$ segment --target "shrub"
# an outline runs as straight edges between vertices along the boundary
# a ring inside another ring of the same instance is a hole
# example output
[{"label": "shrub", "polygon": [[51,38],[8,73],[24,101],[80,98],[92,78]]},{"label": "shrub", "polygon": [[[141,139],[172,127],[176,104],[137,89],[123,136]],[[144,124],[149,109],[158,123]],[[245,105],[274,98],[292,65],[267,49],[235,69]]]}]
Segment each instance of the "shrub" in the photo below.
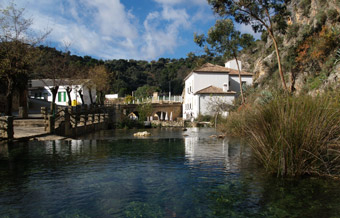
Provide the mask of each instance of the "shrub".
[{"label": "shrub", "polygon": [[328,19],[332,22],[335,22],[336,21],[339,14],[337,10],[335,9],[330,9],[329,11],[328,9],[327,15]]},{"label": "shrub", "polygon": [[227,118],[227,119],[221,121],[218,125],[218,130],[223,133],[229,136],[236,137],[241,137],[246,136],[246,134],[245,130],[247,117],[249,117],[251,112],[250,110],[246,109],[245,109],[238,112],[230,112]]},{"label": "shrub", "polygon": [[310,78],[308,79],[307,82],[309,86],[309,89],[313,90],[319,88],[324,82],[327,78],[326,74],[323,73],[317,76],[318,77]]},{"label": "shrub", "polygon": [[308,16],[310,8],[311,8],[311,0],[301,0],[298,6],[299,6],[299,8],[303,10],[303,14],[304,16]]},{"label": "shrub", "polygon": [[256,114],[242,123],[246,126],[240,128],[245,131],[249,137],[249,141],[258,159],[269,172],[284,176],[297,176],[306,174],[331,175],[339,174],[339,150],[330,149],[332,145],[340,145],[339,141],[340,133],[340,104],[339,100],[340,96],[339,91],[314,98],[306,95],[297,97],[281,95],[277,97],[272,101],[266,105],[261,105],[256,108]]},{"label": "shrub", "polygon": [[327,2],[327,0],[319,0],[320,6],[325,6],[325,5]]},{"label": "shrub", "polygon": [[316,21],[316,25],[319,30],[325,23],[327,19],[327,16],[325,12],[323,11],[321,11],[317,13],[315,17]]},{"label": "shrub", "polygon": [[214,117],[210,115],[205,115],[199,114],[197,118],[197,121],[200,122],[212,122],[214,121]]},{"label": "shrub", "polygon": [[288,28],[286,36],[288,40],[293,39],[291,38],[296,38],[298,36],[298,32],[300,27],[299,24],[293,24],[289,26],[288,27]]}]

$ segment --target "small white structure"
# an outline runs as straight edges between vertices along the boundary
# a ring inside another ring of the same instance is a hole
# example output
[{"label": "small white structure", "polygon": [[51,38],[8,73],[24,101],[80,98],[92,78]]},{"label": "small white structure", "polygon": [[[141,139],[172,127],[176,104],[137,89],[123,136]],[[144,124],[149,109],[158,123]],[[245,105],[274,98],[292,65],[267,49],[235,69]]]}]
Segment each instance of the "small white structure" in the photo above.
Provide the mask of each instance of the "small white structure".
[{"label": "small white structure", "polygon": [[105,97],[105,99],[109,100],[118,99],[118,94],[106,94]]},{"label": "small white structure", "polygon": [[[184,97],[183,106],[183,119],[186,120],[197,118],[199,114],[204,115],[214,115],[213,104],[219,104],[223,103],[228,104],[232,104],[234,99],[239,95],[240,91],[239,76],[235,59],[225,63],[225,67],[208,63],[193,71],[184,79],[185,83],[185,87],[183,93]],[[251,85],[253,81],[253,74],[242,71],[242,66],[239,60],[239,64],[241,72],[241,77],[242,85]]]},{"label": "small white structure", "polygon": [[66,90],[67,87],[70,87],[72,90],[70,94],[71,98],[71,102],[76,102],[77,105],[82,104],[81,98],[78,91],[82,89],[83,100],[84,98],[84,104],[91,104],[89,93],[89,89],[87,84],[90,84],[91,88],[91,93],[93,102],[96,102],[96,88],[94,84],[92,85],[90,80],[80,80],[60,79],[56,80],[48,79],[44,79],[40,80],[31,80],[29,83],[29,97],[31,98],[44,100],[52,103],[52,93],[50,88],[57,84],[59,85],[58,92],[56,96],[56,105],[67,106],[68,104],[68,96]]}]

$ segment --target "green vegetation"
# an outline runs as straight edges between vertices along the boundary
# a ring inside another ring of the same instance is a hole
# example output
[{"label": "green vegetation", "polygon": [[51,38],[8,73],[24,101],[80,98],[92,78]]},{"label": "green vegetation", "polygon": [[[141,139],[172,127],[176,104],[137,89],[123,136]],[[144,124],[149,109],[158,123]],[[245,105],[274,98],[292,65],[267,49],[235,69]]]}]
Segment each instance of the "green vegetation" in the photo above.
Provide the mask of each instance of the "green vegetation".
[{"label": "green vegetation", "polygon": [[336,9],[332,8],[334,9],[329,9],[327,12],[327,16],[330,21],[332,22],[336,22],[338,18],[339,14],[339,13]]},{"label": "green vegetation", "polygon": [[281,0],[269,2],[260,0],[246,1],[220,0],[208,0],[209,4],[211,4],[214,11],[222,17],[228,18],[233,17],[236,22],[243,24],[252,26],[254,32],[261,32],[266,31],[273,43],[277,60],[278,70],[280,77],[283,89],[288,90],[284,76],[284,73],[282,69],[281,59],[281,55],[279,45],[282,44],[278,38],[279,33],[284,34],[287,28],[287,24],[286,20],[288,19],[289,13],[286,7],[285,1]]},{"label": "green vegetation", "polygon": [[145,104],[141,104],[137,106],[137,109],[139,116],[138,120],[142,122],[142,121],[146,121],[148,117],[152,115],[152,104],[150,103],[143,103]]},{"label": "green vegetation", "polygon": [[335,176],[333,175],[339,175],[339,163],[340,152],[338,151],[340,132],[340,92],[338,90],[328,93],[322,94],[316,97],[312,97],[308,95],[294,96],[288,96],[285,94],[278,95],[273,98],[268,103],[262,104],[253,104],[253,107],[246,108],[238,112],[231,113],[227,120],[221,128],[226,133],[236,136],[246,136],[258,159],[269,172],[282,176],[298,176],[307,174]]},{"label": "green vegetation", "polygon": [[236,30],[234,27],[233,21],[230,19],[224,19],[220,20],[217,20],[214,26],[208,30],[208,37],[203,35],[199,35],[195,34],[194,36],[194,40],[198,45],[202,47],[206,43],[210,45],[210,47],[204,46],[207,54],[221,55],[226,58],[230,59],[232,58],[236,60],[237,68],[238,68],[239,82],[240,86],[242,103],[245,103],[245,101],[242,88],[241,73],[240,67],[238,61],[238,55],[240,48],[246,49],[252,46],[254,42],[254,37],[249,34],[241,34],[241,32]]},{"label": "green vegetation", "polygon": [[311,0],[301,0],[298,6],[299,6],[299,8],[303,10],[303,14],[304,16],[308,16],[311,6]]}]

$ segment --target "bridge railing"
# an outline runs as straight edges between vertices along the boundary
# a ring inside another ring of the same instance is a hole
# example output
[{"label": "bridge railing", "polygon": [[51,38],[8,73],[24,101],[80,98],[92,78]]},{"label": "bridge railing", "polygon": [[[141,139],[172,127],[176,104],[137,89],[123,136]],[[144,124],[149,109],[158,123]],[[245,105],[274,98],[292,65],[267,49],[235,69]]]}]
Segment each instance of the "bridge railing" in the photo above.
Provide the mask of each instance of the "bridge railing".
[{"label": "bridge railing", "polygon": [[138,98],[134,100],[128,101],[130,102],[125,102],[125,104],[136,104],[153,103],[182,103],[183,101],[183,100],[182,96],[171,96],[169,99],[169,96],[160,96],[156,97],[152,97],[142,98]]}]

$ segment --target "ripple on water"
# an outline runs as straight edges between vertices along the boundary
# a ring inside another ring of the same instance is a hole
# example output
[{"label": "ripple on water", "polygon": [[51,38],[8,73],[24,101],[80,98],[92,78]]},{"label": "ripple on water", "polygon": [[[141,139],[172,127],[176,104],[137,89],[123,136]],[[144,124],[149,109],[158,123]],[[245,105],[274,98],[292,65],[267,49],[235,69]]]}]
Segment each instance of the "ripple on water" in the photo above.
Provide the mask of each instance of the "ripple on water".
[{"label": "ripple on water", "polygon": [[153,129],[151,138],[136,139],[132,136],[135,130],[125,131],[105,131],[87,136],[81,140],[65,141],[35,142],[22,143],[7,149],[0,149],[1,152],[7,152],[0,165],[0,217],[105,217],[270,217],[312,216],[328,217],[340,214],[338,203],[340,199],[340,185],[332,181],[312,178],[305,178],[298,180],[286,180],[265,176],[262,169],[258,168],[253,158],[249,147],[237,140],[209,138],[210,135],[216,134],[213,129],[192,128],[185,132],[189,136],[183,137],[182,129]]}]

